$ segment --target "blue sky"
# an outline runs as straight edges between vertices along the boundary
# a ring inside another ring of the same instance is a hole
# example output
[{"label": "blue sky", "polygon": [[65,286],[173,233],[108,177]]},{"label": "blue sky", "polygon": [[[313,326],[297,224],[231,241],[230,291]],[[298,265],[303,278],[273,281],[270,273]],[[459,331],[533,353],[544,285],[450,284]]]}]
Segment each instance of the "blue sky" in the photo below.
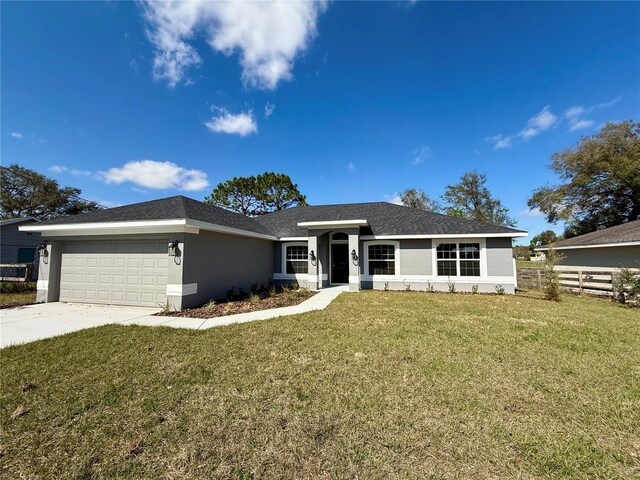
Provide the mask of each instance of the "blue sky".
[{"label": "blue sky", "polygon": [[437,198],[467,170],[486,172],[490,189],[518,220],[518,227],[535,234],[548,227],[543,217],[527,210],[526,201],[534,188],[558,181],[547,167],[552,153],[573,145],[583,135],[593,134],[604,122],[640,118],[640,3],[359,3],[299,4],[199,3],[177,4],[4,2],[2,6],[1,164],[15,162],[82,189],[83,196],[111,206],[179,194],[202,200],[219,181],[270,170],[289,174],[312,204],[390,200],[404,188],[419,188]]}]

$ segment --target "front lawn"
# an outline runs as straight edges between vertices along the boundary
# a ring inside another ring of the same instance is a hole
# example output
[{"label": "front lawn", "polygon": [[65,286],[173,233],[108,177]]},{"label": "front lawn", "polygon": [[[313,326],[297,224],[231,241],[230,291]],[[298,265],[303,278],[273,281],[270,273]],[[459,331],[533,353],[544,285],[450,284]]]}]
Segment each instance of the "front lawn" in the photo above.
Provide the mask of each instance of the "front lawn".
[{"label": "front lawn", "polygon": [[4,478],[512,478],[628,478],[640,476],[640,311],[598,299],[567,297],[559,304],[526,297],[367,291],[342,295],[324,311],[202,331],[111,325],[0,351],[0,412],[1,428],[0,475]]},{"label": "front lawn", "polygon": [[8,293],[0,293],[0,308],[5,308],[23,305],[33,304],[36,300],[36,292],[34,291],[32,292]]}]

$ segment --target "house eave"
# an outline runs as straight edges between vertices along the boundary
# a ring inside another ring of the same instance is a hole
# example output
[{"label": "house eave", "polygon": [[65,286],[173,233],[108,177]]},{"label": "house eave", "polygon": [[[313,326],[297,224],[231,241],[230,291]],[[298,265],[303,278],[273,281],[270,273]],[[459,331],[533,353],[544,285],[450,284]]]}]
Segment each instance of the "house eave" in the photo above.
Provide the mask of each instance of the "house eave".
[{"label": "house eave", "polygon": [[368,221],[364,219],[355,219],[351,220],[334,220],[320,221],[298,222],[297,226],[310,229],[339,228],[345,228],[366,226],[368,225]]},{"label": "house eave", "polygon": [[50,236],[97,235],[106,235],[156,233],[176,233],[181,232],[198,234],[202,230],[268,240],[277,240],[276,236],[252,232],[235,228],[189,219],[172,219],[170,220],[130,221],[116,222],[100,222],[69,224],[45,225],[32,225],[19,227],[19,231],[32,232],[38,232]]},{"label": "house eave", "polygon": [[420,234],[398,235],[364,235],[360,237],[363,240],[390,240],[413,239],[438,239],[445,238],[443,239],[458,238],[509,238],[524,237],[528,236],[528,232],[509,232],[505,233],[484,233],[462,234],[451,233],[445,234]]},{"label": "house eave", "polygon": [[[561,246],[553,247],[555,251],[556,250],[583,249],[588,248],[598,248],[615,247],[636,246],[640,246],[640,241],[635,241],[633,242],[626,242],[606,243],[602,244],[582,245]],[[538,247],[533,250],[543,252],[549,250],[550,247]]]}]

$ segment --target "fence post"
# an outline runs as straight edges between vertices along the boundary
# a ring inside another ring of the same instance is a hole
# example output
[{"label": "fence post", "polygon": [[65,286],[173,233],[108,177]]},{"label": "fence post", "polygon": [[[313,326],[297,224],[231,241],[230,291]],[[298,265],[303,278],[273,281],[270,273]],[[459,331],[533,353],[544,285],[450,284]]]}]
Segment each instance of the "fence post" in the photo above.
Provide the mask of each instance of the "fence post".
[{"label": "fence post", "polygon": [[537,269],[538,287],[539,291],[540,290],[542,289],[541,278],[541,273],[540,269]]},{"label": "fence post", "polygon": [[584,293],[583,292],[583,274],[582,270],[579,269],[578,271],[579,289],[580,294]]}]

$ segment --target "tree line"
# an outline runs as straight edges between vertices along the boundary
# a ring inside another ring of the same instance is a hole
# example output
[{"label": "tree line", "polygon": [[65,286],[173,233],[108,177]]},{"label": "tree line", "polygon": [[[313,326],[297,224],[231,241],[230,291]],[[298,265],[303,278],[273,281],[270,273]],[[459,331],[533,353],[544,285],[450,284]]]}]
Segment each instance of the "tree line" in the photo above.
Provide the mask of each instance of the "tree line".
[{"label": "tree line", "polygon": [[[596,135],[582,137],[574,146],[552,155],[550,167],[562,181],[556,185],[545,185],[535,190],[527,202],[530,209],[539,209],[550,223],[565,222],[564,238],[566,238],[640,219],[640,123],[631,120],[618,123],[607,123]],[[102,208],[95,202],[82,199],[80,189],[60,186],[58,182],[32,170],[14,164],[0,169],[0,217],[5,218],[28,216],[43,219],[86,212]],[[405,189],[400,195],[401,204],[410,207],[505,226],[515,226],[516,222],[502,202],[493,196],[486,185],[487,175],[474,170],[463,174],[458,183],[447,185],[440,201],[434,199],[418,188]],[[266,172],[259,175],[234,178],[218,184],[206,198],[205,202],[248,216],[257,216],[297,206],[307,205],[306,198],[287,174]],[[549,244],[558,239],[550,229],[533,238],[531,247]]]}]

